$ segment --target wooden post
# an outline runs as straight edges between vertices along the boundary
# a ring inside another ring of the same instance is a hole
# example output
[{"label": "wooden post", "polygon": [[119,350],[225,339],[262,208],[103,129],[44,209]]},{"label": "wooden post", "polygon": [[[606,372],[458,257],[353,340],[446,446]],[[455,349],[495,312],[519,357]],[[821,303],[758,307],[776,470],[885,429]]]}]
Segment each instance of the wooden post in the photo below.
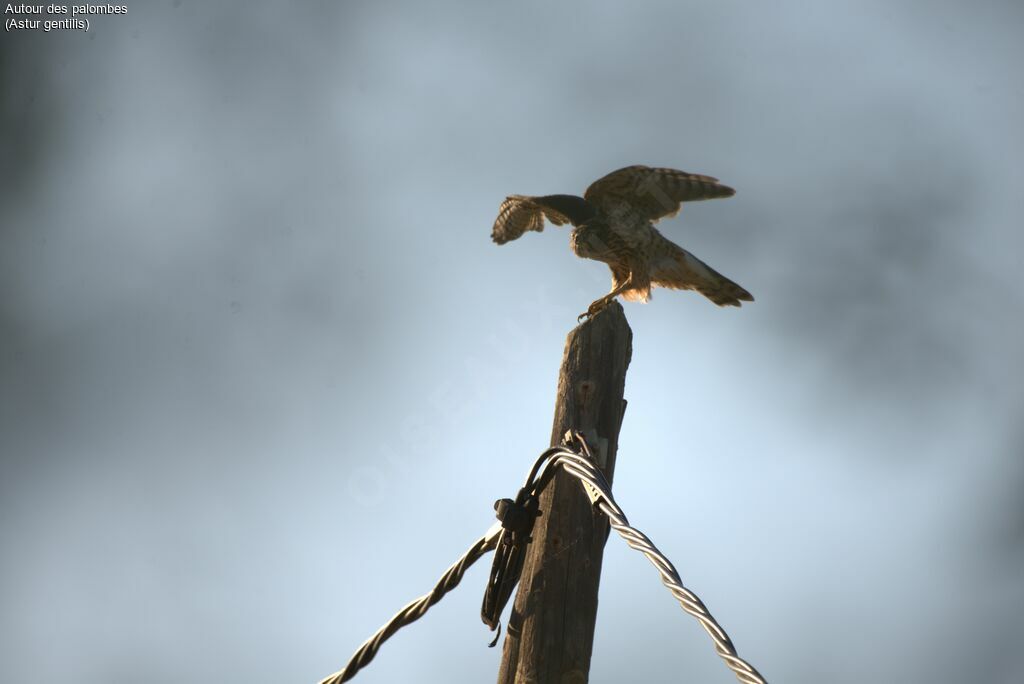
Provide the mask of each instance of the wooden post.
[{"label": "wooden post", "polygon": [[[508,626],[498,684],[580,684],[588,681],[603,551],[608,529],[606,521],[596,513],[577,479],[560,472],[543,493],[540,500],[541,517],[536,522]],[[625,407],[623,396],[625,376],[631,356],[632,335],[620,303],[614,302],[569,333],[559,377],[551,445],[561,444],[566,431],[573,429],[598,438],[593,450],[603,452],[603,470],[610,483],[614,472],[617,441]]]}]

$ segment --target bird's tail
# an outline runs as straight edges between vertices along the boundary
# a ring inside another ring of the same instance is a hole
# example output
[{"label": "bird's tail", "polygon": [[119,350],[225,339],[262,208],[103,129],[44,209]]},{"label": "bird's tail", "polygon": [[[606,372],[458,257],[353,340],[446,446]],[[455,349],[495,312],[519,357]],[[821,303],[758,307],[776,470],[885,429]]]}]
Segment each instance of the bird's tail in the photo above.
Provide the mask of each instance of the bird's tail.
[{"label": "bird's tail", "polygon": [[651,273],[654,284],[662,287],[697,291],[719,306],[741,306],[741,301],[753,301],[753,296],[741,286],[716,271],[690,253],[667,240],[663,240],[659,250],[660,254],[652,263]]}]

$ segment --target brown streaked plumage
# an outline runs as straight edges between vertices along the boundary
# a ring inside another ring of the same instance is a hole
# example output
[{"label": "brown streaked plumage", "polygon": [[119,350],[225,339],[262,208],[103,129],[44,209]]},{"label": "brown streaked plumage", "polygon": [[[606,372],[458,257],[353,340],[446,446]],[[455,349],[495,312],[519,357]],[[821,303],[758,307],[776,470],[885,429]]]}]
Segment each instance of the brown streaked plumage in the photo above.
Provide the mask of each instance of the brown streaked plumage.
[{"label": "brown streaked plumage", "polygon": [[570,246],[578,256],[605,262],[611,269],[613,278],[612,291],[591,304],[585,316],[594,314],[619,295],[628,300],[649,301],[652,286],[697,291],[719,306],[740,306],[742,301],[754,301],[751,294],[663,236],[652,224],[658,220],[678,214],[682,202],[729,197],[736,192],[713,177],[664,168],[654,168],[636,165],[617,170],[592,183],[582,197],[566,195],[529,196],[511,195],[503,202],[492,231],[492,238],[498,245],[514,240],[529,231],[542,231],[545,219],[556,225],[573,224]]}]

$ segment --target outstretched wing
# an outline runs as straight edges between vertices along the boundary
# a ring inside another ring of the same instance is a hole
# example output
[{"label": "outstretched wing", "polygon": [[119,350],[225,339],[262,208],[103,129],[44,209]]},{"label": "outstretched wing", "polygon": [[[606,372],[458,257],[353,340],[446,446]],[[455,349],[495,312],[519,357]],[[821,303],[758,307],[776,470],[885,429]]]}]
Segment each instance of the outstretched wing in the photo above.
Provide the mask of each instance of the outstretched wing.
[{"label": "outstretched wing", "polygon": [[753,296],[741,286],[719,273],[690,253],[659,234],[652,244],[650,256],[650,276],[653,284],[667,288],[697,291],[719,306],[741,306],[741,301],[753,301]]},{"label": "outstretched wing", "polygon": [[501,205],[491,235],[494,242],[502,244],[518,238],[528,231],[542,232],[545,219],[558,227],[567,223],[579,225],[594,215],[594,209],[581,197],[569,195],[553,195],[536,197],[517,195],[506,197]]},{"label": "outstretched wing", "polygon": [[638,213],[645,219],[653,222],[665,217],[673,216],[679,211],[681,202],[729,197],[735,195],[735,190],[719,183],[716,178],[667,168],[655,168],[639,165],[618,169],[591,184],[584,195],[585,199],[611,215],[618,213]]}]

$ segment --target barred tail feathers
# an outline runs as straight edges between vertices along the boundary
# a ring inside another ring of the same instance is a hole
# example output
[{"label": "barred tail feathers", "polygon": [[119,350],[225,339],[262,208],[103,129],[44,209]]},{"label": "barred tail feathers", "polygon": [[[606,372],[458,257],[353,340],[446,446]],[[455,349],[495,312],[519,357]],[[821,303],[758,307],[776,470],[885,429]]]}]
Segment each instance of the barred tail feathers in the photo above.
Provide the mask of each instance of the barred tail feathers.
[{"label": "barred tail feathers", "polygon": [[695,256],[662,237],[663,242],[657,251],[659,255],[652,261],[651,278],[655,285],[673,289],[696,290],[718,306],[741,306],[741,301],[754,301],[753,296],[745,289],[716,271]]}]

